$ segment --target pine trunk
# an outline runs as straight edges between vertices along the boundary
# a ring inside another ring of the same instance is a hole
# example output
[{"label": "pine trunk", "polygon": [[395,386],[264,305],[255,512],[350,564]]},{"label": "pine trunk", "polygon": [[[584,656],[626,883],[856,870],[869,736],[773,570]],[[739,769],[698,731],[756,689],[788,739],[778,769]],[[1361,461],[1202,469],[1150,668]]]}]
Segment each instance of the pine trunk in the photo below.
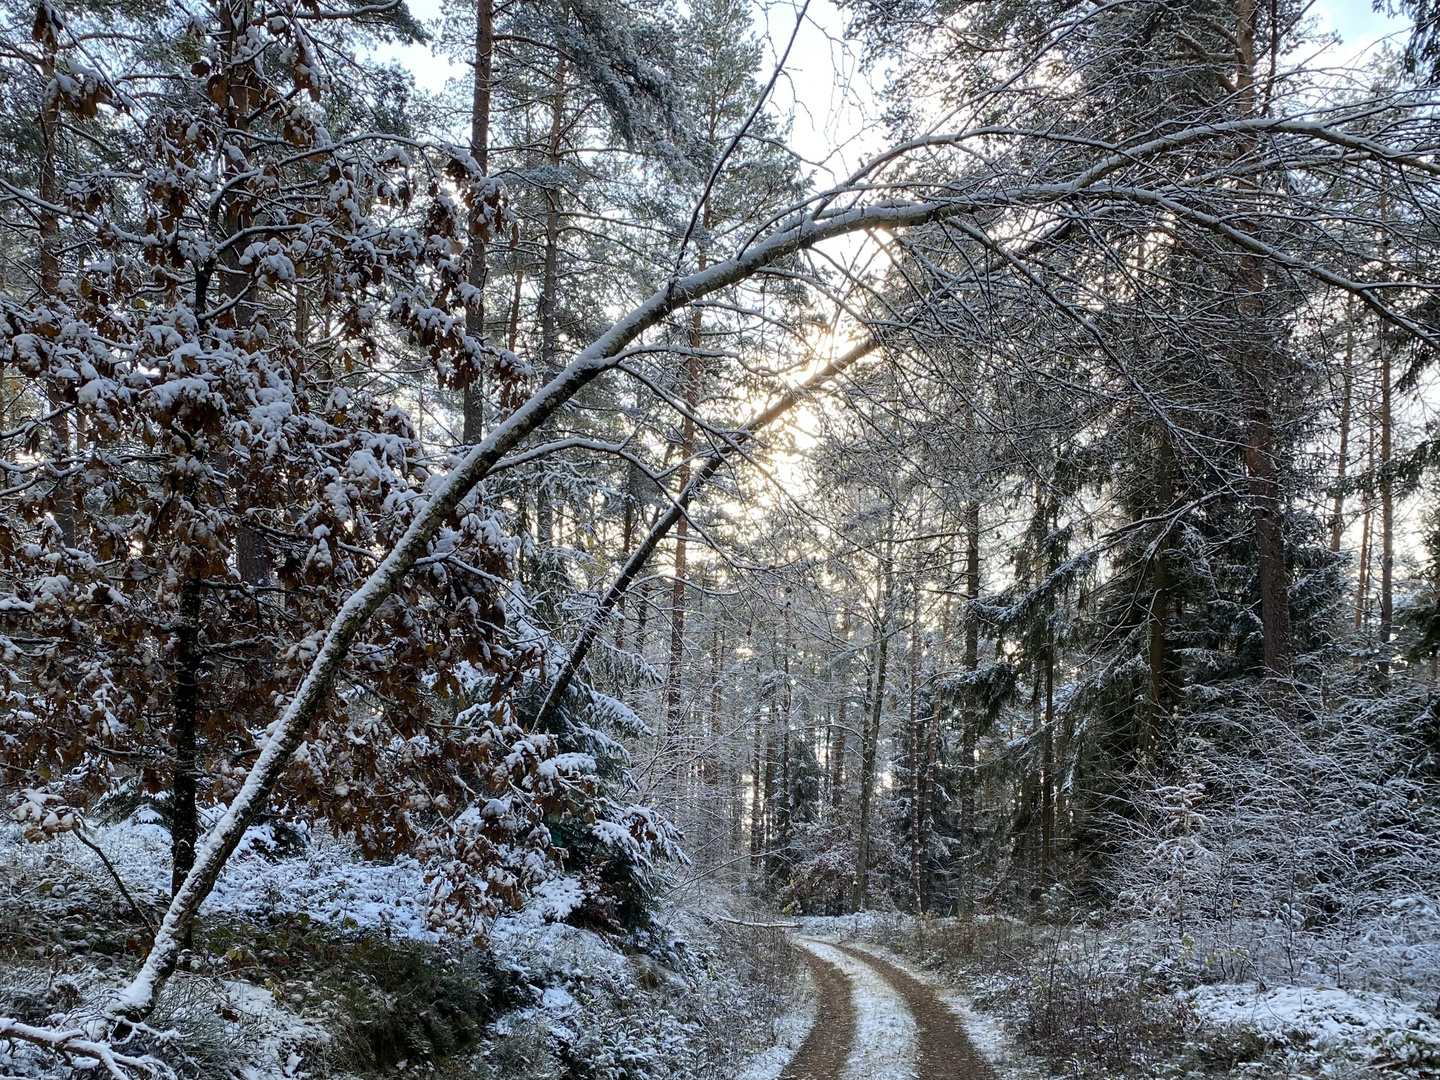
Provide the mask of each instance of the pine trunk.
[{"label": "pine trunk", "polygon": [[1355,330],[1352,299],[1347,305],[1346,322],[1346,343],[1342,379],[1342,393],[1339,417],[1339,442],[1336,478],[1330,527],[1330,550],[1336,553],[1340,551],[1344,526],[1344,505],[1348,463],[1353,391],[1353,353]]},{"label": "pine trunk", "polygon": [[890,572],[887,568],[886,598],[882,602],[875,633],[877,638],[874,671],[871,682],[874,691],[867,702],[868,710],[862,731],[857,858],[852,903],[855,911],[864,911],[867,900],[871,817],[879,733],[884,699],[889,637],[886,616],[888,605]]},{"label": "pine trunk", "polygon": [[[493,76],[494,38],[494,0],[477,0],[475,48],[472,97],[470,152],[482,174],[488,174],[488,149]],[[488,272],[486,244],[479,231],[481,215],[477,208],[470,227],[470,257],[466,279],[473,290],[473,301],[466,304],[466,334],[482,341],[485,333],[484,293]],[[472,445],[482,439],[485,419],[485,373],[482,368],[465,386],[463,394],[463,443]]]},{"label": "pine trunk", "polygon": [[1379,419],[1380,437],[1379,483],[1381,510],[1380,606],[1378,636],[1383,651],[1388,644],[1392,635],[1393,621],[1394,519],[1394,491],[1392,461],[1393,433],[1391,356],[1386,344],[1384,330],[1382,326],[1379,341],[1380,415]]},{"label": "pine trunk", "polygon": [[[1168,552],[1170,545],[1171,526],[1168,520],[1161,525],[1161,534],[1156,541],[1153,559],[1151,608],[1149,614],[1149,648],[1148,652],[1150,685],[1147,732],[1145,742],[1146,755],[1152,762],[1158,756],[1168,705],[1166,678],[1167,649],[1166,625],[1169,609]],[[1168,513],[1173,501],[1173,449],[1168,436],[1162,434],[1159,449],[1156,500],[1161,515]]]},{"label": "pine trunk", "polygon": [[[976,755],[980,721],[977,690],[971,685],[963,692],[961,755],[960,837],[962,858],[961,893],[961,908],[967,915],[973,911],[975,875],[979,863],[976,824],[978,793],[978,773]],[[979,625],[974,605],[980,596],[979,522],[979,502],[971,499],[964,511],[966,552],[964,628],[964,670],[972,676],[978,669]]]},{"label": "pine trunk", "polygon": [[[1288,587],[1279,474],[1275,449],[1276,438],[1270,393],[1274,377],[1269,360],[1271,348],[1262,316],[1261,299],[1265,286],[1263,267],[1257,257],[1249,253],[1239,256],[1239,302],[1246,355],[1241,358],[1241,373],[1246,402],[1248,495],[1250,499],[1257,552],[1262,631],[1264,642],[1264,665],[1269,675],[1285,676],[1290,670]],[[1242,118],[1257,116],[1254,79],[1256,15],[1255,0],[1237,0],[1236,59],[1236,96]],[[1259,192],[1253,181],[1245,179],[1240,188],[1251,199]],[[1254,147],[1249,137],[1240,145],[1242,157]]]}]

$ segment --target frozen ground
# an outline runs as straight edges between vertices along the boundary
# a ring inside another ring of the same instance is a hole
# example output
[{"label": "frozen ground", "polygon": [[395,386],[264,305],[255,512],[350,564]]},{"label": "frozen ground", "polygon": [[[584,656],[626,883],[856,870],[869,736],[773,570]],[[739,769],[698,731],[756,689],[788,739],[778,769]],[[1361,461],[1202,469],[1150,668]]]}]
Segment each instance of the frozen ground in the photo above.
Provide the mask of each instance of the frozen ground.
[{"label": "frozen ground", "polygon": [[806,982],[810,990],[799,998],[796,1008],[778,1018],[772,1023],[773,1045],[751,1058],[739,1071],[735,1080],[778,1080],[813,1028],[818,1004],[813,992],[813,981],[807,975]]},{"label": "frozen ground", "polygon": [[914,1018],[901,997],[868,966],[828,944],[811,939],[797,939],[798,945],[841,970],[851,982],[856,1018],[855,1043],[851,1051],[842,1080],[913,1080],[916,1076],[916,1030]]},{"label": "frozen ground", "polygon": [[[559,878],[542,887],[525,909],[494,924],[489,947],[510,988],[470,1058],[476,1078],[562,1075],[639,1076],[662,1080],[732,1077],[734,1064],[772,1043],[798,1045],[809,1025],[803,1006],[772,1029],[773,996],[757,995],[732,944],[683,911],[665,912],[662,926],[632,943],[565,923],[580,895],[572,882]],[[196,1022],[228,1065],[213,1074],[271,1078],[324,1074],[336,1005],[334,986],[346,984],[347,974],[309,964],[300,939],[321,927],[334,928],[336,942],[416,940],[425,949],[438,941],[427,922],[428,893],[422,866],[410,859],[387,865],[364,862],[347,843],[312,835],[301,844],[263,828],[250,831],[201,913],[277,929],[269,940],[302,946],[294,961],[237,961],[238,975],[220,957],[175,977],[164,1022],[183,1029]],[[0,968],[0,1014],[22,1007],[34,1022],[73,1024],[96,1018],[133,969],[141,944],[100,948],[108,935],[124,943],[130,919],[101,860],[72,836],[34,844],[9,824],[0,825],[0,901],[8,909],[7,932],[21,945],[11,966]],[[168,836],[158,823],[136,820],[90,831],[138,901],[156,914],[168,897]],[[0,1075],[56,1076],[41,1054],[0,1043]],[[462,952],[457,943],[441,943],[435,963]],[[234,940],[243,945],[255,937],[242,927]],[[346,963],[333,948],[324,964]],[[81,932],[60,940],[73,924]]]}]

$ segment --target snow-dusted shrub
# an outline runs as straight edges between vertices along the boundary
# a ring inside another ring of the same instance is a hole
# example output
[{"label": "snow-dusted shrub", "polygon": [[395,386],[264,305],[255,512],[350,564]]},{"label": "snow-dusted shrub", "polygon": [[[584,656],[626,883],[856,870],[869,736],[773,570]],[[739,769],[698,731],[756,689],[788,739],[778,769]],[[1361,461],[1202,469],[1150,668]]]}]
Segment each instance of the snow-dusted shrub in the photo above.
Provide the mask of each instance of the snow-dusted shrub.
[{"label": "snow-dusted shrub", "polygon": [[1438,985],[1433,941],[1440,930],[1440,778],[1435,759],[1436,699],[1427,687],[1395,678],[1387,686],[1360,672],[1335,681],[1325,702],[1310,696],[1270,700],[1258,695],[1197,711],[1169,781],[1157,784],[1139,797],[1140,817],[1113,868],[1122,909],[1167,926],[1174,940],[1192,940],[1200,977],[1215,980],[1249,975],[1415,992],[1433,1000]]},{"label": "snow-dusted shrub", "polygon": [[339,955],[339,963],[324,974],[338,986],[340,1007],[332,1031],[336,1040],[335,1065],[348,1071],[371,1072],[391,1069],[403,1062],[416,1064],[438,1061],[479,1044],[488,1024],[502,1009],[516,1003],[517,988],[511,987],[509,976],[498,968],[491,954],[472,948],[458,953],[411,941],[392,941],[373,935],[363,938]]}]

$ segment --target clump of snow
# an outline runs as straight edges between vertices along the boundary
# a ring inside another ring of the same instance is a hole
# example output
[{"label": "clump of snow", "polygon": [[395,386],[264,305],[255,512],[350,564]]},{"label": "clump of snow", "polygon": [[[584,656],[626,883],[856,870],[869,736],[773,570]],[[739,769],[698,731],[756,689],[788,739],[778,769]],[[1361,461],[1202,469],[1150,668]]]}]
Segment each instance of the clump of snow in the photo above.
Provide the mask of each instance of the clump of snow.
[{"label": "clump of snow", "polygon": [[253,1040],[246,1050],[251,1063],[242,1067],[240,1074],[243,1080],[274,1080],[277,1067],[282,1077],[301,1076],[300,1067],[306,1056],[301,1051],[329,1043],[330,1037],[323,1029],[304,1020],[281,1004],[271,990],[237,980],[217,980],[226,1004],[237,1017],[236,1022]]}]

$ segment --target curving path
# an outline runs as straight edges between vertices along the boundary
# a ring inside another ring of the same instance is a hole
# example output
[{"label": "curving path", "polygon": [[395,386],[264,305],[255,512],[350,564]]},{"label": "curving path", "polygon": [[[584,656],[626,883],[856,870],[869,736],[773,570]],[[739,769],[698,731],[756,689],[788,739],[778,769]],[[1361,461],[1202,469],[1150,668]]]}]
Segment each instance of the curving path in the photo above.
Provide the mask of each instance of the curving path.
[{"label": "curving path", "polygon": [[837,944],[841,951],[872,968],[901,995],[915,1020],[917,1032],[918,1080],[993,1080],[994,1071],[989,1062],[974,1047],[957,1016],[942,1002],[933,988],[892,963],[868,952]]},{"label": "curving path", "polygon": [[796,940],[805,952],[820,998],[814,1025],[791,1061],[779,1073],[780,1080],[996,1080],[992,1066],[970,1041],[959,1018],[941,1000],[934,988],[893,963],[864,949],[810,939]]},{"label": "curving path", "polygon": [[805,954],[818,991],[819,1005],[813,1026],[805,1040],[781,1075],[781,1080],[834,1080],[839,1077],[846,1063],[855,1036],[856,1020],[850,982],[838,967],[806,948]]}]

